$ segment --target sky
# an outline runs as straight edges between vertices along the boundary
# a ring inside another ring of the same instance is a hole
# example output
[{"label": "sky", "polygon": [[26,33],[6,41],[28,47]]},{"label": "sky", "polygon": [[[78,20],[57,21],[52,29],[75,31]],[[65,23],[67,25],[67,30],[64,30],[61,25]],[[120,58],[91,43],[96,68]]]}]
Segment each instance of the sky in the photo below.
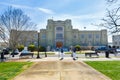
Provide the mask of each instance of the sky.
[{"label": "sky", "polygon": [[[58,20],[63,20],[70,19],[72,20],[72,24],[74,29],[85,30],[98,30],[105,29],[104,27],[100,27],[93,25],[101,23],[101,19],[106,15],[106,9],[108,6],[106,4],[105,0],[0,0],[0,14],[1,14],[10,6],[17,8],[18,8],[22,9],[25,13],[26,14],[31,18],[31,21],[38,25],[36,30],[43,29],[45,29],[47,24],[47,20],[49,19]],[[110,42],[112,41],[111,36],[109,36],[108,41]],[[84,28],[85,26],[86,28],[86,29]]]}]

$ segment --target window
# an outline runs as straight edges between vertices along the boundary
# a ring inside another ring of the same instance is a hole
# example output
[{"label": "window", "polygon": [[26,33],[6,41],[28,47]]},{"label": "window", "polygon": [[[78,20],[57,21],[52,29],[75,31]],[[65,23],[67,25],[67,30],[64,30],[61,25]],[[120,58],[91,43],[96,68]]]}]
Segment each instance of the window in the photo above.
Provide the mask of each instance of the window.
[{"label": "window", "polygon": [[119,39],[120,41],[120,37],[119,35]]},{"label": "window", "polygon": [[56,39],[63,39],[63,34],[59,33],[56,34]]},{"label": "window", "polygon": [[113,40],[116,41],[117,39],[118,38],[114,37]]},{"label": "window", "polygon": [[46,35],[44,34],[42,34],[42,39],[46,39]]},{"label": "window", "polygon": [[59,31],[63,31],[63,28],[61,27],[56,27],[56,30]]},{"label": "window", "polygon": [[34,34],[34,38],[38,38],[38,34]]},{"label": "window", "polygon": [[34,44],[37,45],[37,41],[34,41]]},{"label": "window", "polygon": [[115,45],[117,45],[117,42],[115,42]]},{"label": "window", "polygon": [[87,36],[90,38],[92,38],[92,35],[90,34]]},{"label": "window", "polygon": [[96,34],[96,38],[99,38],[99,36],[100,35]]},{"label": "window", "polygon": [[114,37],[114,40],[117,41],[119,40],[119,37],[115,36],[117,37]]},{"label": "window", "polygon": [[74,35],[74,38],[76,38],[76,35]]},{"label": "window", "polygon": [[84,34],[81,34],[81,38],[84,38],[85,37]]},{"label": "window", "polygon": [[101,44],[98,42],[96,42],[96,46],[99,46]]}]

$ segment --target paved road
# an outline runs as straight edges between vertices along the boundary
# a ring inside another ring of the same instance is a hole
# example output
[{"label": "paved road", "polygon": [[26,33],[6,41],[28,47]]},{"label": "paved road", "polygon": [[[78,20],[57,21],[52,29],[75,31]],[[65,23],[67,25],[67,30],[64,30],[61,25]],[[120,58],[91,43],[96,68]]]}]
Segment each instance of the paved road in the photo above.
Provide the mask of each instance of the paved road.
[{"label": "paved road", "polygon": [[110,80],[109,78],[98,72],[87,65],[81,61],[66,60],[60,61],[51,61],[47,60],[49,61],[43,61],[37,62],[30,68],[21,74],[17,76],[14,80]]}]

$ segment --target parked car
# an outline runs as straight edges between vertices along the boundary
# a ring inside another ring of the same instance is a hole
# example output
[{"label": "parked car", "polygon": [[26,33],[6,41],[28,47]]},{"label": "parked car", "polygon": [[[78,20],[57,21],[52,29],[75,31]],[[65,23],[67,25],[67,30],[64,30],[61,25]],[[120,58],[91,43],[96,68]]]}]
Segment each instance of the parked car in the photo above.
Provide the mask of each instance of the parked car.
[{"label": "parked car", "polygon": [[101,52],[105,52],[108,48],[105,46],[101,46],[95,49],[95,51],[99,53]]},{"label": "parked car", "polygon": [[120,48],[118,48],[116,49],[117,53],[120,53]]},{"label": "parked car", "polygon": [[113,47],[111,47],[107,46],[109,47],[103,46],[99,47],[95,50],[99,53],[102,52],[109,51],[109,53],[113,53],[113,54],[117,53],[117,49]]}]

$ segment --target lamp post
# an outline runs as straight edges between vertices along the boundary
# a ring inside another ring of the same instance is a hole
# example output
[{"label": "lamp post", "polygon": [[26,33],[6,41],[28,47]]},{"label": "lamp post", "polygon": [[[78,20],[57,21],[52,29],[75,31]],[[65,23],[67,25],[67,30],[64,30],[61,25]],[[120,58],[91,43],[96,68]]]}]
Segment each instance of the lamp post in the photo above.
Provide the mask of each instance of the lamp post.
[{"label": "lamp post", "polygon": [[45,57],[47,57],[47,55],[46,50],[47,52],[46,47],[47,49],[46,44],[46,39],[45,41]]},{"label": "lamp post", "polygon": [[1,60],[0,61],[3,62],[5,58],[4,55],[5,51],[4,48],[1,54]]},{"label": "lamp post", "polygon": [[45,57],[47,57],[47,55],[46,51],[47,51],[45,47]]},{"label": "lamp post", "polygon": [[39,51],[39,31],[38,33],[38,51],[37,58],[40,58]]}]

